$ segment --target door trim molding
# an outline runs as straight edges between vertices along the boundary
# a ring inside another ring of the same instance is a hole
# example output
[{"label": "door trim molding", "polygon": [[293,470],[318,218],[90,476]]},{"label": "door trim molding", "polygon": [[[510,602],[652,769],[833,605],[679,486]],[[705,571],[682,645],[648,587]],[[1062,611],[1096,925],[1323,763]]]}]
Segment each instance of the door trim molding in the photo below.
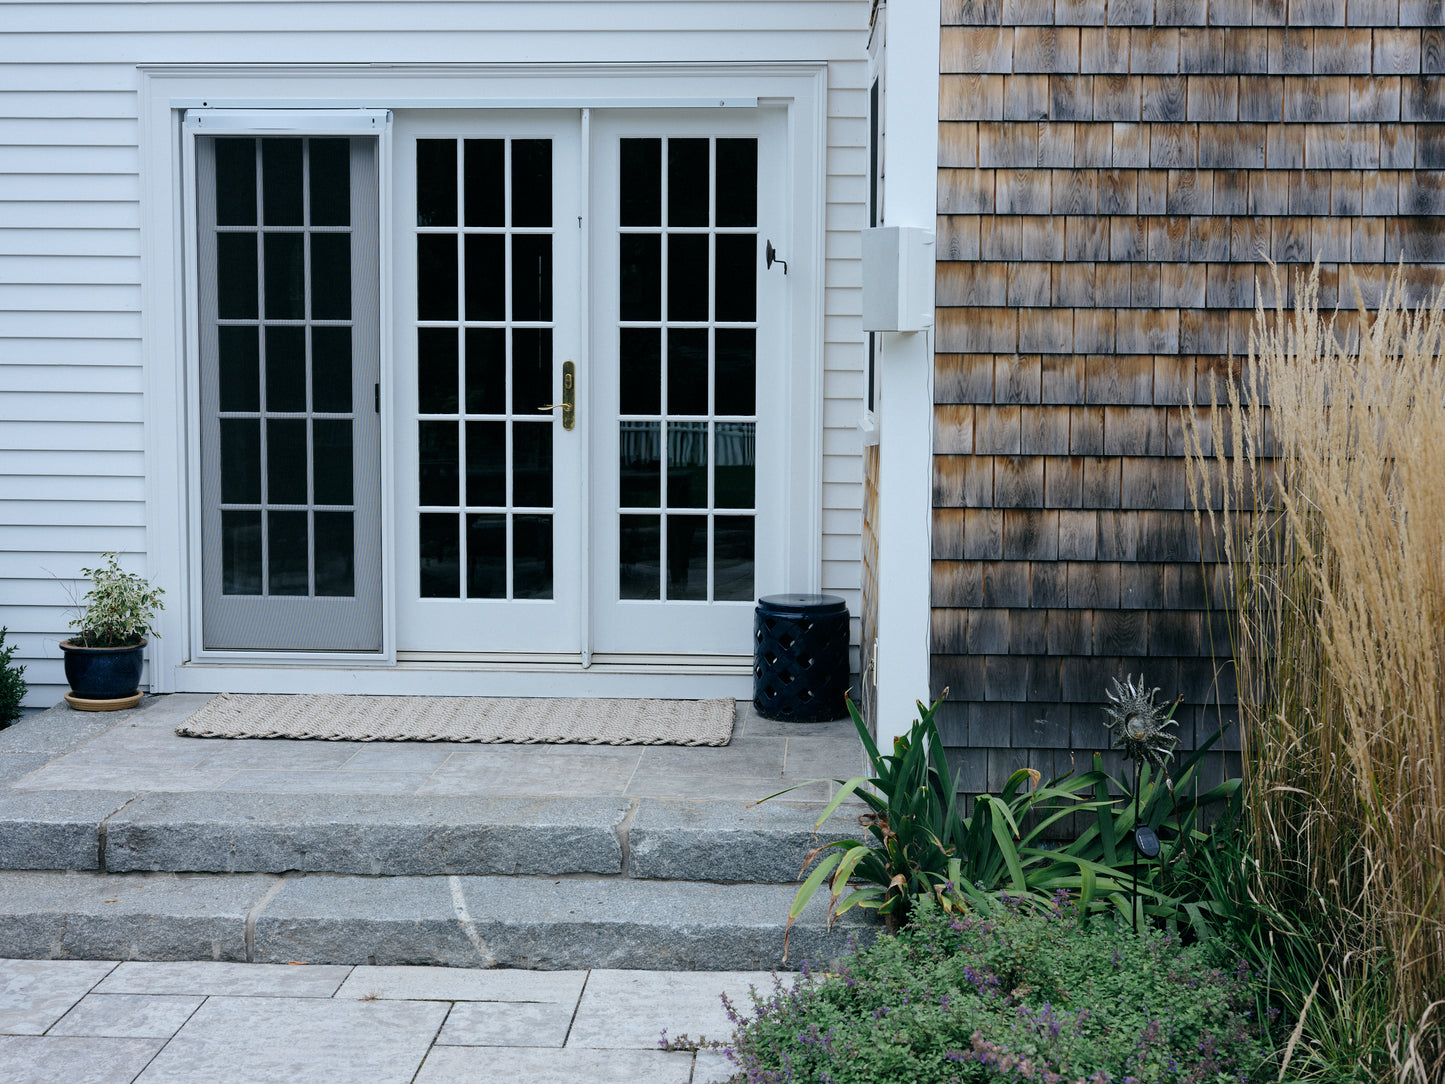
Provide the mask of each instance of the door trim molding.
[{"label": "door trim molding", "polygon": [[[309,109],[412,108],[748,108],[762,103],[787,106],[792,247],[813,259],[799,259],[794,326],[795,448],[810,465],[809,498],[787,524],[788,577],[801,591],[816,591],[821,580],[823,358],[828,62],[444,64],[138,64],[141,198],[141,344],[145,359],[144,433],[147,573],[170,589],[172,600],[151,647],[152,691],[201,690],[194,682],[203,672],[236,688],[236,675],[249,671],[263,684],[282,657],[323,676],[342,663],[384,682],[383,673],[397,671],[395,635],[395,567],[392,546],[383,545],[383,651],[378,655],[199,651],[199,540],[192,535],[198,444],[194,371],[188,360],[196,339],[188,317],[187,281],[194,278],[194,257],[187,254],[187,191],[194,192],[194,171],[180,126],[185,108]],[[380,135],[381,367],[383,387],[394,387],[392,310],[392,151],[389,129]],[[382,455],[382,530],[395,519],[391,455]],[[395,446],[394,421],[389,400],[382,403],[381,436],[384,450]],[[197,666],[200,659],[225,666]]]}]

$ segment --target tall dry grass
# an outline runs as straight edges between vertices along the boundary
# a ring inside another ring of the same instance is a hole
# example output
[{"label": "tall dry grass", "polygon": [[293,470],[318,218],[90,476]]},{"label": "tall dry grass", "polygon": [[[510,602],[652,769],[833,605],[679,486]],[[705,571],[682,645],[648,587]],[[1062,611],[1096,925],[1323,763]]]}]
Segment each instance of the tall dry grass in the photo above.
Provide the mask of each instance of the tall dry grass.
[{"label": "tall dry grass", "polygon": [[[1361,308],[1357,347],[1343,346],[1332,319],[1319,315],[1317,271],[1296,283],[1294,308],[1257,309],[1247,364],[1218,401],[1186,411],[1191,493],[1221,545],[1233,579],[1231,636],[1245,749],[1246,818],[1255,865],[1247,887],[1257,914],[1272,916],[1261,936],[1278,969],[1271,979],[1299,1022],[1280,1079],[1326,1078],[1348,1063],[1355,1078],[1433,1084],[1445,1081],[1445,363],[1445,296],[1414,312],[1407,308],[1398,271],[1373,318]],[[1274,296],[1287,293],[1276,269]]]}]

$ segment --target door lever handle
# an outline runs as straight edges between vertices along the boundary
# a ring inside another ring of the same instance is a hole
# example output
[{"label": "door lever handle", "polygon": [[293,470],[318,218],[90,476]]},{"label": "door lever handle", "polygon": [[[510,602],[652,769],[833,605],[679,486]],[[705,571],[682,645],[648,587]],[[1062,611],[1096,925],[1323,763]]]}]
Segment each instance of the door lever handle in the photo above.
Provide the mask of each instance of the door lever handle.
[{"label": "door lever handle", "polygon": [[537,408],[539,412],[544,412],[554,410],[560,407],[562,411],[562,420],[564,430],[572,431],[575,426],[575,396],[576,384],[575,365],[573,361],[568,360],[563,363],[563,402],[544,405]]}]

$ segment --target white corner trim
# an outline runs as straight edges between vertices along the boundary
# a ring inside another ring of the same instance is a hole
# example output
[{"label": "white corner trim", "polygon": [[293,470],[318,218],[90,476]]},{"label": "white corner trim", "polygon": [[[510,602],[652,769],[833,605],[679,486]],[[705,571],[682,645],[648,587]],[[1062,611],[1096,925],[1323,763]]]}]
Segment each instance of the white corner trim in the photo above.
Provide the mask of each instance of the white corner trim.
[{"label": "white corner trim", "polygon": [[[915,701],[930,699],[933,332],[880,333],[879,469],[878,554],[877,738],[881,747],[907,730],[917,715]],[[880,224],[921,227],[932,234],[936,220],[940,15],[938,3],[890,4],[886,17],[882,60],[888,84],[882,107],[885,160]]]}]

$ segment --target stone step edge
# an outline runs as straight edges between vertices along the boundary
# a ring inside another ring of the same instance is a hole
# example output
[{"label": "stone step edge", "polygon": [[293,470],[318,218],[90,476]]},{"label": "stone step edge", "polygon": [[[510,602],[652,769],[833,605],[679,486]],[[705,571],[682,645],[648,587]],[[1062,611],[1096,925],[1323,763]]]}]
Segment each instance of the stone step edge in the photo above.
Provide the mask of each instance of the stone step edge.
[{"label": "stone step edge", "polygon": [[796,883],[807,854],[821,841],[843,837],[866,838],[857,823],[857,805],[836,812],[815,836],[813,825],[821,804],[777,802],[751,807],[742,802],[625,798],[448,797],[248,794],[11,790],[0,793],[0,869],[69,870],[111,872],[332,873],[377,876],[589,874],[637,879],[779,884]]},{"label": "stone step edge", "polygon": [[788,961],[781,959],[791,889],[787,886],[710,884],[606,879],[561,881],[522,877],[366,877],[320,874],[279,877],[261,874],[113,874],[42,871],[0,871],[0,956],[31,959],[220,960],[268,963],[381,964],[542,969],[637,968],[672,970],[770,970],[835,960],[853,939],[872,939],[879,927],[854,910],[828,929],[824,899],[815,899],[792,928]]}]

